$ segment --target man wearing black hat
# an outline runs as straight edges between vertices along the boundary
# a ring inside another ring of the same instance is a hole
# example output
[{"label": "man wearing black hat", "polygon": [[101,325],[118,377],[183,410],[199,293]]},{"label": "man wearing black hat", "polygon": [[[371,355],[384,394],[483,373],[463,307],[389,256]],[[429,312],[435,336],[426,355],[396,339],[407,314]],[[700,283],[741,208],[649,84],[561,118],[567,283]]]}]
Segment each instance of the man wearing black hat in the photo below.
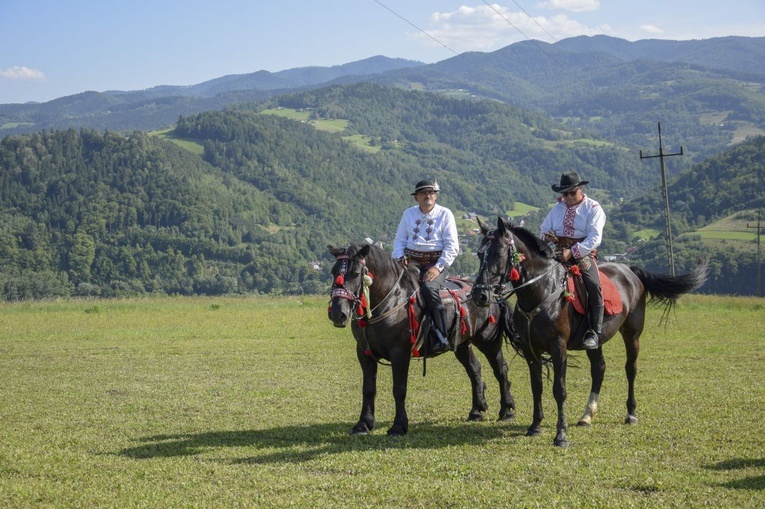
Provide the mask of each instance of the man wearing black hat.
[{"label": "man wearing black hat", "polygon": [[447,337],[446,310],[440,297],[440,290],[447,276],[447,270],[452,264],[459,252],[458,235],[454,215],[449,209],[436,204],[437,194],[440,190],[437,181],[422,180],[417,183],[413,195],[417,205],[405,210],[401,218],[393,243],[392,257],[403,264],[413,263],[417,265],[420,271],[422,297],[432,320],[430,353],[438,353],[449,349],[450,345]]},{"label": "man wearing black hat", "polygon": [[603,319],[603,307],[600,283],[596,261],[597,249],[601,242],[603,229],[606,222],[606,216],[600,204],[583,193],[582,189],[589,181],[581,180],[577,172],[561,174],[560,185],[552,185],[552,190],[561,195],[541,226],[542,238],[555,244],[560,259],[567,264],[579,266],[588,296],[588,316],[590,328],[585,335],[583,343],[584,349],[598,349]]}]

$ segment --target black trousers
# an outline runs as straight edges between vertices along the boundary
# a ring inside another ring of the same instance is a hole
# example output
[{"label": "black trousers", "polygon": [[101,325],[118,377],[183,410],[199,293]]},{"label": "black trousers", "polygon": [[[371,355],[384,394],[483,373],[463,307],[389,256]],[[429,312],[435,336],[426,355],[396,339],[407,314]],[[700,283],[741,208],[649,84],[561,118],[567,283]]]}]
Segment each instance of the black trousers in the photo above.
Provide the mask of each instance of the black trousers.
[{"label": "black trousers", "polygon": [[594,306],[601,305],[602,301],[601,287],[596,260],[589,256],[586,256],[577,263],[582,274],[583,282],[588,294],[588,308],[592,309]]},{"label": "black trousers", "polygon": [[442,271],[434,280],[427,282],[422,281],[422,278],[432,265],[424,265],[419,267],[421,282],[420,292],[427,308],[431,310],[445,309],[440,296],[440,291],[444,284],[447,277],[447,270]]}]

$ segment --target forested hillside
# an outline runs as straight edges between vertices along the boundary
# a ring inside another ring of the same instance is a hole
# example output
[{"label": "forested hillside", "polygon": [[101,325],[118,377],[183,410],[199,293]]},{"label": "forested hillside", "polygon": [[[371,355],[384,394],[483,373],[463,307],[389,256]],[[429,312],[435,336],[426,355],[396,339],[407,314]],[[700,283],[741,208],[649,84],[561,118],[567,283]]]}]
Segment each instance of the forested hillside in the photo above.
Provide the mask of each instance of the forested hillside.
[{"label": "forested hillside", "polygon": [[[738,211],[756,225],[757,211],[765,211],[765,137],[759,136],[751,139],[723,153],[697,165],[668,182],[668,197],[673,237],[673,249],[677,270],[688,269],[700,258],[711,260],[711,281],[703,288],[706,292],[737,294],[751,294],[757,286],[753,281],[757,273],[755,240],[757,232],[753,229],[748,231],[753,249],[738,250],[728,243],[705,244],[700,236],[688,233]],[[604,244],[613,252],[624,252],[629,245],[636,245],[635,231],[651,228],[662,233],[639,248],[631,258],[631,263],[638,263],[658,271],[667,271],[667,253],[664,234],[665,224],[663,197],[660,189],[652,188],[640,197],[626,202],[611,212],[606,234],[612,238]]]},{"label": "forested hillside", "polygon": [[[112,296],[145,294],[322,293],[329,282],[326,245],[371,238],[389,245],[402,210],[413,203],[409,195],[414,182],[424,177],[438,177],[443,191],[439,200],[460,215],[471,212],[490,218],[507,213],[518,201],[541,209],[526,218],[532,229],[554,198],[549,185],[574,168],[593,183],[588,189],[609,209],[608,253],[627,246],[635,229],[656,225],[660,218],[655,196],[632,202],[632,198],[657,189],[658,172],[646,173],[636,153],[580,130],[570,131],[541,114],[475,98],[456,99],[362,83],[285,96],[263,103],[242,104],[230,111],[201,113],[180,118],[172,136],[201,148],[202,156],[140,131],[124,134],[68,130],[6,137],[0,144],[0,283],[4,300],[74,295]],[[673,183],[672,200],[680,227],[694,227],[727,210],[762,205],[762,185],[750,192],[762,178],[762,145],[754,140]],[[453,271],[468,275],[475,270],[473,223],[464,220],[460,228],[463,253]],[[345,128],[324,132],[307,123],[267,113],[281,108],[308,111],[313,119],[333,120]],[[649,244],[639,250],[649,263],[661,259],[660,249]],[[729,280],[725,274],[746,264],[719,263],[718,280]],[[742,181],[759,159],[759,177]],[[718,190],[729,181],[730,202]],[[615,211],[622,200],[627,202],[622,217]],[[685,201],[690,203],[686,217],[679,213]]]}]

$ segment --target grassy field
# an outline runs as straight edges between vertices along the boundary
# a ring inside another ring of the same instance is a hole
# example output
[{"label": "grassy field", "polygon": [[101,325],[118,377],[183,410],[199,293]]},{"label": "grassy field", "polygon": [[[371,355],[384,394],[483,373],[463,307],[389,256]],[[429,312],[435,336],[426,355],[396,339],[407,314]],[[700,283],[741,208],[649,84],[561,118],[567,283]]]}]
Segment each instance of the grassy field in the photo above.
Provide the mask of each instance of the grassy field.
[{"label": "grassy field", "polygon": [[204,147],[200,143],[193,141],[177,137],[174,133],[174,128],[168,128],[162,130],[149,132],[149,135],[156,136],[165,139],[194,154],[201,156],[204,152]]},{"label": "grassy field", "polygon": [[[429,361],[425,378],[419,361],[412,364],[408,401],[410,433],[396,440],[384,434],[393,417],[390,368],[380,368],[376,431],[367,437],[348,435],[359,414],[361,379],[350,330],[332,328],[326,316],[326,296],[296,298],[169,298],[0,304],[0,506],[6,508],[55,507],[184,507],[621,507],[765,507],[765,326],[765,299],[700,296],[684,296],[667,326],[659,324],[660,310],[651,309],[642,342],[637,389],[639,425],[625,426],[624,345],[617,339],[604,346],[608,367],[598,415],[592,428],[569,427],[570,449],[552,447],[556,414],[550,382],[545,383],[543,436],[531,439],[523,435],[531,419],[531,400],[526,363],[510,355],[510,375],[518,409],[515,423],[496,423],[498,388],[482,356],[490,408],[486,422],[465,422],[470,405],[469,384],[463,370],[450,353]],[[568,373],[568,420],[574,424],[585,406],[589,389],[589,371],[584,354],[573,354]]]}]

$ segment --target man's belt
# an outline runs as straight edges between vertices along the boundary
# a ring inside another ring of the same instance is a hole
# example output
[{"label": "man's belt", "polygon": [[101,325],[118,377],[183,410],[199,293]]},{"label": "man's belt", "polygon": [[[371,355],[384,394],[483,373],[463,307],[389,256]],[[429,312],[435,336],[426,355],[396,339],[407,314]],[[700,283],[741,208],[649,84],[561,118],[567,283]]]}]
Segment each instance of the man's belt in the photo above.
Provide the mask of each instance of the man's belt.
[{"label": "man's belt", "polygon": [[[557,250],[561,251],[564,249],[569,249],[576,244],[586,239],[584,238],[558,237]],[[589,252],[588,256],[594,259],[598,258],[597,257],[597,249],[593,249]]]},{"label": "man's belt", "polygon": [[427,252],[417,251],[409,249],[405,249],[405,256],[410,260],[416,263],[421,264],[427,264],[436,263],[439,259],[441,257],[442,251],[435,251]]},{"label": "man's belt", "polygon": [[558,249],[569,249],[575,244],[584,240],[584,238],[557,237],[557,245]]}]

